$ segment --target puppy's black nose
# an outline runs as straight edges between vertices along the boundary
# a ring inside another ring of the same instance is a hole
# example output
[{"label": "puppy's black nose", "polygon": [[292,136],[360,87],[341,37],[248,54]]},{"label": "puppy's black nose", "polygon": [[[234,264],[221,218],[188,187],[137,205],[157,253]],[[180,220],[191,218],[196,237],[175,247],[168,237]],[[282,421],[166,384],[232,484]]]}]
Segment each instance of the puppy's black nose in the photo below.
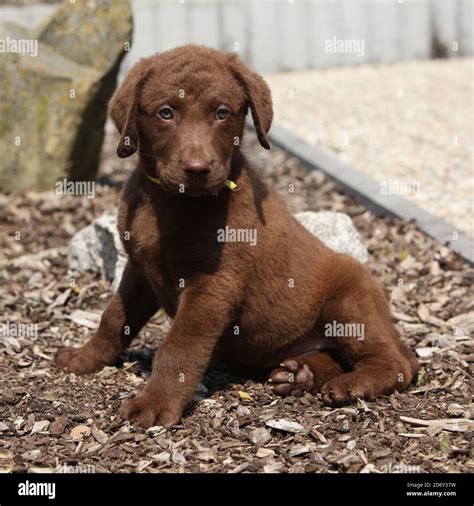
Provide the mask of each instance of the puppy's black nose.
[{"label": "puppy's black nose", "polygon": [[193,159],[186,162],[184,169],[185,173],[197,175],[197,174],[204,175],[210,173],[210,162],[203,160],[197,159]]}]

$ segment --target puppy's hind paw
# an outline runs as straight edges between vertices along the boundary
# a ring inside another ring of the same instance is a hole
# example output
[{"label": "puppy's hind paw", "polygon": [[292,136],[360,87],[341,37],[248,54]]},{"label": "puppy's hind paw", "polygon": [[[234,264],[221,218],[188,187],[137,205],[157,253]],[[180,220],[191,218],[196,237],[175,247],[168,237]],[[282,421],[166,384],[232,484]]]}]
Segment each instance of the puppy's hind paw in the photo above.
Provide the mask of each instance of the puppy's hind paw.
[{"label": "puppy's hind paw", "polygon": [[309,366],[305,363],[299,360],[293,359],[287,359],[279,365],[282,367],[273,370],[269,377],[269,381],[272,391],[277,395],[284,397],[290,395],[299,396],[303,394],[303,392],[312,390],[314,387],[313,374]]},{"label": "puppy's hind paw", "polygon": [[323,386],[321,390],[323,402],[328,405],[337,407],[356,402],[358,398],[369,400],[374,399],[374,388],[370,379],[359,373],[352,372],[341,375],[326,382]]}]

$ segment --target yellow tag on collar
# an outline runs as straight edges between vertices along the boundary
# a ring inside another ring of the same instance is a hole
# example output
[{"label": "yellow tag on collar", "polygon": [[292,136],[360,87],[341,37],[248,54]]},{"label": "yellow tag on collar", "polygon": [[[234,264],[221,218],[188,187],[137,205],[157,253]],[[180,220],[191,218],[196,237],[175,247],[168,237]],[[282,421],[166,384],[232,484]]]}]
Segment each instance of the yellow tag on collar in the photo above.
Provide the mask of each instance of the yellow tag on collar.
[{"label": "yellow tag on collar", "polygon": [[232,191],[234,191],[238,189],[237,184],[232,181],[228,179],[227,181],[226,179],[225,185]]},{"label": "yellow tag on collar", "polygon": [[[232,181],[228,179],[227,181],[226,179],[225,186],[227,187],[232,191],[236,191],[238,188],[236,184]],[[145,175],[148,179],[156,184],[161,184],[159,178],[156,178],[149,175],[145,172],[144,173]]]},{"label": "yellow tag on collar", "polygon": [[145,174],[148,179],[156,184],[160,184],[160,179],[158,178],[153,177],[149,175],[145,172]]}]

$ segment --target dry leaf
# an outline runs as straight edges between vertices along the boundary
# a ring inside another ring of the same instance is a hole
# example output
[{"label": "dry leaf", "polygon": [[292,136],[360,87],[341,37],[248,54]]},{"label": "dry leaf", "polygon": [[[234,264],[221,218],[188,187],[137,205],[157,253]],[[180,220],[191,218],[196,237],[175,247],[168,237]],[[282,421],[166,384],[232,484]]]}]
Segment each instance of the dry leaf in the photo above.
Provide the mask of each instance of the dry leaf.
[{"label": "dry leaf", "polygon": [[35,422],[31,430],[31,434],[33,434],[45,431],[49,427],[50,423],[48,420],[41,420],[43,421],[39,421]]},{"label": "dry leaf", "polygon": [[91,432],[91,430],[89,426],[85,425],[79,425],[75,427],[70,431],[70,435],[73,440],[77,440],[85,438],[89,436]]},{"label": "dry leaf", "polygon": [[243,391],[239,391],[238,393],[241,400],[244,401],[252,401],[253,399],[249,394]]},{"label": "dry leaf", "polygon": [[449,419],[445,419],[425,420],[402,416],[399,416],[401,420],[411,424],[423,426],[434,426],[439,425],[445,430],[456,432],[463,432],[474,429],[474,421],[465,418]]},{"label": "dry leaf", "polygon": [[279,419],[277,420],[270,420],[266,422],[266,425],[272,428],[287,432],[299,434],[306,434],[306,430],[301,424],[284,419]]}]

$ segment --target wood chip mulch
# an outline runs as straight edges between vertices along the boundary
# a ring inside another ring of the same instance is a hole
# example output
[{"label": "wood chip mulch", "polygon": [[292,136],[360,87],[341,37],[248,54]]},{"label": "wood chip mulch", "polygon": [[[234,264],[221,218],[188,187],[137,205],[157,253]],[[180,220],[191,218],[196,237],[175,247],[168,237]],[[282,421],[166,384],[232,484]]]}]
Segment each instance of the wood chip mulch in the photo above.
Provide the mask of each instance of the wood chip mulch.
[{"label": "wood chip mulch", "polygon": [[179,426],[168,430],[158,427],[146,431],[115,419],[121,401],[142,386],[149,375],[153,350],[171,324],[167,318],[159,312],[141,333],[118,367],[108,367],[98,374],[80,378],[55,370],[51,362],[58,345],[83,343],[97,325],[97,319],[111,297],[110,285],[95,274],[68,271],[66,252],[71,236],[105,211],[116,210],[120,185],[133,162],[117,160],[113,154],[115,137],[109,134],[104,148],[100,181],[118,184],[98,184],[96,198],[59,196],[53,193],[26,193],[15,196],[0,195],[0,321],[3,325],[36,324],[34,336],[10,336],[0,338],[0,471],[191,472],[356,472],[473,472],[474,466],[472,451],[473,408],[470,383],[474,358],[472,333],[474,326],[473,269],[443,246],[419,232],[413,224],[376,217],[318,172],[307,172],[295,159],[274,148],[270,153],[258,148],[253,138],[247,142],[247,152],[267,180],[276,186],[294,212],[306,210],[335,210],[350,214],[370,253],[369,268],[382,282],[391,301],[394,317],[405,341],[418,350],[422,367],[416,382],[409,391],[338,409],[324,407],[319,395],[281,399],[273,396],[266,385],[249,379],[231,376],[223,369],[209,370]]}]

